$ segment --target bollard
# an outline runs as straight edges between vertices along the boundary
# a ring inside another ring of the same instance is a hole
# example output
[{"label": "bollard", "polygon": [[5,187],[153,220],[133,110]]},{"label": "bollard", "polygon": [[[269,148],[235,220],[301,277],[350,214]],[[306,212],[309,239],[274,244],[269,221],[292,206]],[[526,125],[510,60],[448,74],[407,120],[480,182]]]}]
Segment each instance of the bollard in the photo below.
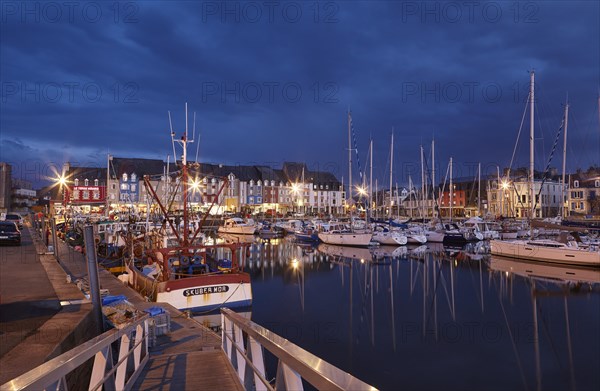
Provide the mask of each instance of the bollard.
[{"label": "bollard", "polygon": [[103,321],[102,306],[98,274],[98,270],[97,257],[94,239],[93,225],[86,225],[84,228],[84,241],[86,253],[90,294],[92,301],[93,309],[92,309],[94,318],[98,327],[99,334],[103,332]]},{"label": "bollard", "polygon": [[54,256],[57,261],[60,262],[58,247],[57,237],[56,228],[56,217],[53,217],[51,221],[52,234],[53,246]]}]

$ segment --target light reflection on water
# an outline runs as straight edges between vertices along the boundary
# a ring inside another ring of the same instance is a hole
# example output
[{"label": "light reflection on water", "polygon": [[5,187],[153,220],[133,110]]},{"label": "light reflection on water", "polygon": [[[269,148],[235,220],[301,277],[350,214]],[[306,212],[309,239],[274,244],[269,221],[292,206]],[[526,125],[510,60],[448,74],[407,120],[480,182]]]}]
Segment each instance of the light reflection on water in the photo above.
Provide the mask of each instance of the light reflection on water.
[{"label": "light reflection on water", "polygon": [[[470,245],[467,251],[446,248],[437,244],[415,247],[365,249],[323,245],[316,247],[295,244],[286,238],[253,243],[245,255],[245,270],[252,275],[253,307],[243,315],[379,389],[454,389],[458,390],[509,389],[599,389],[600,383],[600,270],[541,265],[485,255],[485,244]],[[565,276],[574,281],[564,282]],[[268,374],[274,378],[274,369]]]}]

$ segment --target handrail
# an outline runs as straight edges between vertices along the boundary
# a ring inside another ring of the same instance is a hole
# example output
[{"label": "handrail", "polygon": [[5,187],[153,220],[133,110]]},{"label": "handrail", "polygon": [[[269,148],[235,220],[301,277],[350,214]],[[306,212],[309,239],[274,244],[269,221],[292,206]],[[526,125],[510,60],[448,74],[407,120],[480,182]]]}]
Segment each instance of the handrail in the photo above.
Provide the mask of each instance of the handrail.
[{"label": "handrail", "polygon": [[[131,388],[137,377],[148,360],[148,325],[149,315],[145,314],[120,329],[112,329],[56,357],[33,369],[0,386],[0,391],[18,390],[67,389],[66,376],[90,359],[95,357],[89,385],[89,389],[100,389],[105,382],[109,381],[113,384],[105,388],[121,390]],[[111,345],[120,340],[117,362],[113,362]],[[127,378],[128,362],[133,358],[133,371]],[[133,347],[131,343],[133,338]]]},{"label": "handrail", "polygon": [[[247,389],[254,387],[256,390],[303,389],[302,379],[319,389],[338,390],[375,390],[377,389],[334,366],[267,329],[243,317],[227,308],[222,308],[222,347],[229,359],[237,370],[238,376]],[[265,377],[263,347],[279,359],[275,387],[271,387]],[[253,372],[253,379],[248,379],[246,375],[246,363]],[[244,334],[247,340],[244,344]]]}]

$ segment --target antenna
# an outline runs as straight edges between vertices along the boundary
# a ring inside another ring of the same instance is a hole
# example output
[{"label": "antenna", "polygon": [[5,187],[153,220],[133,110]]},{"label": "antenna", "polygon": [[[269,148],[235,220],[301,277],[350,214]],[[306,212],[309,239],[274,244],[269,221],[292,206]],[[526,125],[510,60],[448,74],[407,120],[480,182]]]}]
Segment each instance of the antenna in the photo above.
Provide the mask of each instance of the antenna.
[{"label": "antenna", "polygon": [[172,112],[168,111],[169,122],[171,134],[171,138],[173,150],[174,160],[176,163],[177,159],[174,142],[175,133],[173,130],[172,122],[171,117],[171,113]]},{"label": "antenna", "polygon": [[196,121],[196,113],[194,110],[193,125],[193,135],[192,140],[188,141],[192,143],[193,143],[195,139],[195,135]]}]

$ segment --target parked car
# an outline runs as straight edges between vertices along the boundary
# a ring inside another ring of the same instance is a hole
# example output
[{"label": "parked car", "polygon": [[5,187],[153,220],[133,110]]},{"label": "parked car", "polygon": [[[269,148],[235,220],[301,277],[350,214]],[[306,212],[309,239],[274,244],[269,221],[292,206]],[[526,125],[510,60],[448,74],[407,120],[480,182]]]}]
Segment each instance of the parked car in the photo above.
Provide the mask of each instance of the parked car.
[{"label": "parked car", "polygon": [[17,226],[16,222],[8,221],[0,221],[0,243],[7,243],[11,244],[20,245],[21,243],[21,233]]},{"label": "parked car", "polygon": [[23,219],[20,215],[13,213],[8,213],[10,214],[6,214],[5,221],[8,221],[16,223],[19,229],[22,229],[23,227]]}]

